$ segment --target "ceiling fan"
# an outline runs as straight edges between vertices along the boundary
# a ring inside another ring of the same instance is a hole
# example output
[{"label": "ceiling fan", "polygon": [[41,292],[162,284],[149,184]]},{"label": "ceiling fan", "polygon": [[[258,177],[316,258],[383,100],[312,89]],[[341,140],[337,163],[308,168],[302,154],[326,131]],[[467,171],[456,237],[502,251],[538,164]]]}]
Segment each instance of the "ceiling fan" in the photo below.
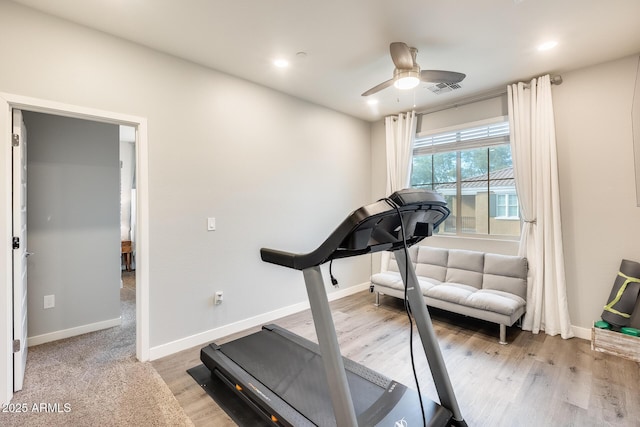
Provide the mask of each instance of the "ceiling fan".
[{"label": "ceiling fan", "polygon": [[451,71],[433,70],[420,70],[420,66],[416,62],[417,49],[402,42],[394,42],[390,44],[390,55],[395,66],[393,78],[377,85],[363,93],[362,96],[368,96],[373,94],[392,85],[400,89],[410,89],[417,86],[421,81],[425,82],[438,83],[455,84],[461,82],[466,76],[465,74]]}]

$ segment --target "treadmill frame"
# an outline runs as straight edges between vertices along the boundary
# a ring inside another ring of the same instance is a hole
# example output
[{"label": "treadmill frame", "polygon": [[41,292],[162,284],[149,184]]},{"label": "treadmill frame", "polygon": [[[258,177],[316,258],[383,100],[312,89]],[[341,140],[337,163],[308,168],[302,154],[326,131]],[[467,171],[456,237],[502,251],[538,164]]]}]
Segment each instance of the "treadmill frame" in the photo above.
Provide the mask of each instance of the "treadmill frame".
[{"label": "treadmill frame", "polygon": [[[338,426],[357,427],[357,419],[336,334],[335,327],[331,314],[328,298],[319,266],[315,266],[303,270],[305,282],[315,328],[317,335],[335,415]],[[439,398],[442,406],[450,410],[453,415],[452,422],[457,425],[466,425],[459,408],[437,340],[427,308],[421,293],[418,281],[410,259],[406,257],[405,247],[394,251],[401,275],[407,290],[407,297],[420,337]]]},{"label": "treadmill frame", "polygon": [[350,391],[333,321],[325,286],[319,265],[303,270],[304,278],[313,319],[324,367],[335,416],[338,426],[357,427],[357,418]]}]

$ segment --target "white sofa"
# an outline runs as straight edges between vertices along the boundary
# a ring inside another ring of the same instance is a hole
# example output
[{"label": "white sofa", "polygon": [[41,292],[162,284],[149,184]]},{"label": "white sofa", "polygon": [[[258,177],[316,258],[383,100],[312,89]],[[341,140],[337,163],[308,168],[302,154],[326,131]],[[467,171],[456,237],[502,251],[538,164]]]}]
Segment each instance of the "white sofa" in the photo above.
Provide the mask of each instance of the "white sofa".
[{"label": "white sofa", "polygon": [[[506,344],[506,326],[512,326],[525,312],[526,305],[528,264],[526,258],[473,251],[452,249],[446,249],[414,245],[409,251],[426,305],[495,323],[500,324],[500,344]],[[376,295],[376,306],[380,303],[380,294],[404,299],[404,286],[393,254],[382,272],[371,275],[371,289]]]}]

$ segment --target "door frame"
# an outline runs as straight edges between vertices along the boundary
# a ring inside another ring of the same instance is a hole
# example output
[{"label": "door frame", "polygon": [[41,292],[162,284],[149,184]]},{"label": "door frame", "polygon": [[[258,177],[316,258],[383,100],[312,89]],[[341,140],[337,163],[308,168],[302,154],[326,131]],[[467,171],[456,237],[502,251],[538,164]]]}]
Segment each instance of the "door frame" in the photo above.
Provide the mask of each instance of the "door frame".
[{"label": "door frame", "polygon": [[13,354],[12,350],[13,328],[12,272],[13,268],[11,243],[12,233],[12,109],[17,108],[22,110],[136,127],[136,203],[137,209],[136,224],[136,358],[141,361],[148,361],[150,356],[149,331],[149,215],[147,118],[85,107],[0,92],[0,176],[0,207],[0,229],[0,247],[0,271],[5,271],[4,275],[0,275],[0,314],[0,349],[0,404],[9,403],[13,396]]}]

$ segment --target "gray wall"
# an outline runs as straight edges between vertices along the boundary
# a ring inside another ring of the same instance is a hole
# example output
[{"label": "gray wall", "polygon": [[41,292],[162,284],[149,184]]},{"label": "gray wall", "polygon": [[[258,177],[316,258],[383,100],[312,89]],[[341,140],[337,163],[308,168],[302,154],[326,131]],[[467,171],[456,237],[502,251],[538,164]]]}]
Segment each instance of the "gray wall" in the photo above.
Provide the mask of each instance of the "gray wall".
[{"label": "gray wall", "polygon": [[570,317],[574,325],[588,327],[600,317],[623,258],[640,262],[640,208],[636,206],[636,198],[631,111],[638,57],[634,56],[563,74],[564,83],[553,88],[558,156],[563,236]]},{"label": "gray wall", "polygon": [[[622,258],[640,261],[640,208],[636,207],[631,108],[638,61],[637,55],[562,74],[563,84],[552,87],[556,129],[564,251],[569,311],[572,325],[589,329],[594,320],[598,320],[609,295]],[[517,242],[500,240],[436,237],[429,239],[428,245],[512,254],[517,253]],[[439,113],[437,128],[467,121],[470,117],[467,112],[476,109],[470,105],[466,110],[452,109]],[[372,169],[384,175],[385,155],[381,148],[372,148],[381,155],[373,158]],[[373,125],[372,143],[384,145],[384,125]],[[377,179],[373,191],[375,195],[384,192],[384,180]]]},{"label": "gray wall", "polygon": [[[27,202],[28,250],[36,253],[28,259],[28,333],[31,337],[118,318],[120,314],[119,290],[120,286],[119,142],[119,126],[37,113],[24,112],[24,119],[27,129]],[[44,295],[55,295],[55,308],[43,309]]]},{"label": "gray wall", "polygon": [[[0,51],[17,66],[0,67],[0,91],[144,117],[148,119],[149,173],[149,223],[150,343],[153,347],[306,301],[302,274],[260,262],[259,248],[270,247],[299,252],[313,250],[353,209],[371,201],[371,181],[370,124],[231,76],[35,12],[10,2],[0,2]],[[362,258],[336,262],[333,269],[343,288],[368,281],[371,260]],[[215,290],[225,291],[225,303],[214,308],[212,301]],[[217,231],[206,232],[206,217],[217,217]]]}]

